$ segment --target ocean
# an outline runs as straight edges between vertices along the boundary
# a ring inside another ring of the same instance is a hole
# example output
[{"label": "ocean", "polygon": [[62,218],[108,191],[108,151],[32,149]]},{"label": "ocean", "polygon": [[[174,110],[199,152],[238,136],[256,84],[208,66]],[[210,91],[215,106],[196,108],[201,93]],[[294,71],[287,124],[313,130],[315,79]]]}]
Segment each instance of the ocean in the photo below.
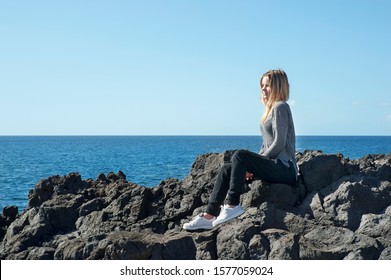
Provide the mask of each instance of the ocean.
[{"label": "ocean", "polygon": [[[158,185],[162,180],[169,178],[183,179],[189,173],[192,164],[198,155],[211,152],[222,152],[226,150],[245,149],[258,152],[263,140],[260,136],[0,136],[0,209],[6,206],[17,205],[20,212],[27,207],[28,193],[40,179],[55,175],[63,175],[73,172],[78,172],[84,179],[91,178],[95,179],[100,173],[105,173],[123,171],[127,176],[127,180],[144,186],[151,187]],[[351,159],[356,159],[368,154],[391,153],[391,136],[297,136],[296,151],[313,150],[321,150],[325,153],[340,153]]]}]

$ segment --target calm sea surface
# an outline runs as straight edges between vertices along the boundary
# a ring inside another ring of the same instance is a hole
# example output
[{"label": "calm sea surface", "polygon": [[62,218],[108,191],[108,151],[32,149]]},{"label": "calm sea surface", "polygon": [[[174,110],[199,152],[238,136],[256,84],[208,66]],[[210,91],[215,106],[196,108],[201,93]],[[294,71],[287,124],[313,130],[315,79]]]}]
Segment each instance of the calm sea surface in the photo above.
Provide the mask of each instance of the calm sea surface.
[{"label": "calm sea surface", "polygon": [[[91,178],[95,179],[99,173],[117,172],[121,169],[127,176],[127,180],[145,186],[155,186],[162,180],[168,178],[184,178],[189,172],[192,164],[198,155],[210,152],[221,152],[228,150],[243,148],[258,152],[263,139],[259,136],[57,136],[53,137],[45,136],[0,136],[0,208],[11,205],[17,205],[21,212],[27,205],[27,194],[41,178],[45,178],[53,175],[64,175],[74,171],[80,173],[83,179]],[[359,158],[367,154],[391,153],[391,136],[320,136],[297,136],[297,151],[312,150],[322,150],[326,153],[341,153],[346,157],[353,159]]]}]

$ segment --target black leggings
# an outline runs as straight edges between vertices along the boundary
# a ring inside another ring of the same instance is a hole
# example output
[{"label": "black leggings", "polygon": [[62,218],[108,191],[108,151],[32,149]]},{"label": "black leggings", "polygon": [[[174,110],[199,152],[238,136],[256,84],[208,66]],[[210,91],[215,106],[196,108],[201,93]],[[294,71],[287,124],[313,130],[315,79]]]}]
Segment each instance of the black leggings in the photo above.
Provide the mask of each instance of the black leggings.
[{"label": "black leggings", "polygon": [[230,163],[224,164],[220,170],[205,212],[214,216],[218,216],[221,207],[226,197],[226,202],[231,205],[238,205],[240,202],[240,196],[244,190],[245,176],[246,172],[250,172],[256,177],[271,183],[280,183],[292,185],[296,182],[296,172],[292,162],[290,162],[290,166],[286,166],[280,159],[274,159],[246,150],[238,150],[233,155]]}]

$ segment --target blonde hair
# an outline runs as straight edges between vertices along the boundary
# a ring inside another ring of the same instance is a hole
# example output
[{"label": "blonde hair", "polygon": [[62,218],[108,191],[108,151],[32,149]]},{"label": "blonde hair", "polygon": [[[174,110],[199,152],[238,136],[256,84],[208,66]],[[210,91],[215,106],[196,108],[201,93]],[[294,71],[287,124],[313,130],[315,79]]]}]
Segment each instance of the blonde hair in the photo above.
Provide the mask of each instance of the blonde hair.
[{"label": "blonde hair", "polygon": [[270,86],[270,91],[267,103],[265,103],[263,98],[261,98],[262,103],[265,104],[266,108],[261,120],[263,123],[266,119],[275,103],[279,101],[287,101],[289,98],[289,85],[288,78],[286,74],[283,70],[277,69],[279,70],[270,70],[262,75],[260,81],[260,85],[262,88],[262,80],[265,76],[269,78]]}]

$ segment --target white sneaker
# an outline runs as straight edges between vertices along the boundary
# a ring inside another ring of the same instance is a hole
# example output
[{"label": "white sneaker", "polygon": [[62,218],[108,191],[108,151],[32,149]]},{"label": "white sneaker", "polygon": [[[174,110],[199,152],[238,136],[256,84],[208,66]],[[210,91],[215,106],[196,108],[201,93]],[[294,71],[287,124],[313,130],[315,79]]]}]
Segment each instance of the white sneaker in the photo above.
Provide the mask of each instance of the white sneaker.
[{"label": "white sneaker", "polygon": [[244,209],[239,205],[232,208],[227,205],[224,205],[219,215],[216,219],[212,224],[214,226],[224,223],[233,219],[243,214],[244,213]]},{"label": "white sneaker", "polygon": [[184,224],[183,227],[184,230],[191,231],[202,229],[204,229],[209,230],[213,228],[212,222],[216,220],[216,218],[209,220],[203,217],[201,213],[200,215],[196,216],[194,219],[189,222]]}]

